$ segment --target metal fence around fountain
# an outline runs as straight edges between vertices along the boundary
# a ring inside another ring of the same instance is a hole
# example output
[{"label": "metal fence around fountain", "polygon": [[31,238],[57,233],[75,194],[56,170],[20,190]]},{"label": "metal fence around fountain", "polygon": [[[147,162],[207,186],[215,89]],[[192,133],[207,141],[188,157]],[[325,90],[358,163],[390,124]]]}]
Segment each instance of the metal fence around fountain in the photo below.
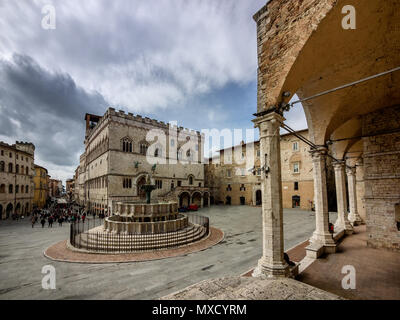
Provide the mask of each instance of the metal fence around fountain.
[{"label": "metal fence around fountain", "polygon": [[189,223],[189,227],[182,230],[171,232],[163,232],[155,234],[148,232],[141,233],[119,234],[93,230],[95,228],[103,225],[105,219],[93,218],[88,219],[84,222],[79,222],[71,223],[70,230],[70,244],[75,248],[102,253],[125,253],[174,248],[186,245],[207,237],[210,231],[209,226],[209,218],[203,216],[191,214],[187,214]]}]

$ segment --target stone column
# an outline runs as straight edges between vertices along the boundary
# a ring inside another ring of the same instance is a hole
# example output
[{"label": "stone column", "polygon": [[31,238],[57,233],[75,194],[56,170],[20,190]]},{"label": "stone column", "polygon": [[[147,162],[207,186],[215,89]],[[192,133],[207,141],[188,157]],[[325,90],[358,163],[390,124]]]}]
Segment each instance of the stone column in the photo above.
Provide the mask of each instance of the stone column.
[{"label": "stone column", "polygon": [[324,251],[332,253],[336,251],[336,245],[332,235],[329,231],[329,220],[328,201],[326,175],[326,162],[327,148],[323,147],[320,147],[311,151],[310,152],[312,156],[313,165],[314,185],[315,213],[316,225],[316,229],[311,237],[310,242],[324,247]]},{"label": "stone column", "polygon": [[352,225],[354,226],[358,225],[362,223],[362,220],[358,213],[357,201],[356,180],[356,168],[347,168],[346,171],[348,183],[349,203],[350,212],[348,218]]},{"label": "stone column", "polygon": [[255,126],[259,128],[260,134],[261,162],[262,169],[262,190],[263,194],[262,205],[263,235],[263,254],[256,268],[253,273],[253,277],[288,277],[290,274],[289,266],[284,259],[283,218],[282,193],[281,168],[280,145],[280,126],[284,119],[281,115],[271,112],[254,120]]},{"label": "stone column", "polygon": [[364,171],[363,159],[361,157],[356,163],[356,182],[357,204],[357,209],[358,213],[361,218],[361,224],[365,224],[366,219],[365,198],[364,200],[365,192]]},{"label": "stone column", "polygon": [[335,232],[339,231],[344,229],[347,235],[353,233],[353,227],[348,219],[347,206],[346,190],[345,175],[345,162],[342,161],[338,162],[333,163],[335,174],[335,179],[337,202],[337,209],[338,217],[335,223]]}]

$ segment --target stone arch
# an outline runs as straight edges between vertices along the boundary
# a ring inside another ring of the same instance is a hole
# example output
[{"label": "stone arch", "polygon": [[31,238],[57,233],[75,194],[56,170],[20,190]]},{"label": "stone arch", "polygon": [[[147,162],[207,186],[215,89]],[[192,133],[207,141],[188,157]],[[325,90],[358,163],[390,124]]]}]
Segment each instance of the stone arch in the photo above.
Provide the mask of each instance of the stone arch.
[{"label": "stone arch", "polygon": [[179,207],[188,207],[190,204],[191,196],[189,192],[185,191],[183,191],[178,195],[179,203]]},{"label": "stone arch", "polygon": [[202,207],[202,193],[199,191],[194,191],[191,196],[191,201],[192,199],[191,203],[198,205],[200,207]]},{"label": "stone arch", "polygon": [[147,174],[142,174],[137,177],[135,182],[136,188],[136,192],[137,196],[141,199],[145,199],[146,198],[146,194],[144,190],[143,191],[142,186],[146,184]]}]

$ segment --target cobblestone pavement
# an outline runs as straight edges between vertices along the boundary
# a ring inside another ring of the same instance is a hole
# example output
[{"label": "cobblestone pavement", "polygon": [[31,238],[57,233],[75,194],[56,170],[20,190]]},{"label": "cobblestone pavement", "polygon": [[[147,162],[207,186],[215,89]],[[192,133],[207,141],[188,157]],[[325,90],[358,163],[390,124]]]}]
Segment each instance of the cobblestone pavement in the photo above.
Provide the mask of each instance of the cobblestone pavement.
[{"label": "cobblestone pavement", "polygon": [[343,298],[333,294],[292,279],[265,279],[242,277],[225,277],[223,278],[206,280],[185,289],[181,291],[161,298],[161,300],[252,300],[342,300]]},{"label": "cobblestone pavement", "polygon": [[[204,280],[214,278],[236,276],[254,267],[261,255],[261,208],[240,206],[214,206],[209,209],[203,209],[198,213],[210,217],[210,224],[225,232],[225,239],[217,245],[203,251],[173,258],[153,261],[130,263],[96,264],[75,264],[52,261],[44,257],[43,251],[53,244],[66,239],[69,234],[68,224],[62,227],[44,228],[36,226],[33,230],[28,220],[18,221],[0,221],[0,299],[155,299],[177,291]],[[314,213],[300,210],[284,210],[285,248],[288,249],[310,237],[315,227]],[[53,265],[56,269],[56,290],[44,290],[41,286],[42,277],[41,270],[44,265]],[[335,221],[333,216],[330,220]]]}]

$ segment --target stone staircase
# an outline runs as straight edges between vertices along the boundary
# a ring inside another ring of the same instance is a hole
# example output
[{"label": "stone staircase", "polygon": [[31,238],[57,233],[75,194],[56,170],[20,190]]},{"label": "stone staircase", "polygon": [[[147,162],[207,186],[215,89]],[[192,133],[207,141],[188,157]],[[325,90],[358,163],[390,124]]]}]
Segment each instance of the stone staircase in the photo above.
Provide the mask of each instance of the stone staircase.
[{"label": "stone staircase", "polygon": [[125,233],[116,234],[105,232],[103,226],[98,227],[93,229],[88,232],[80,234],[76,238],[76,247],[93,252],[112,253],[121,253],[158,250],[183,246],[197,241],[208,235],[205,227],[193,224],[191,224],[186,228],[175,232],[155,234],[123,234]]}]

